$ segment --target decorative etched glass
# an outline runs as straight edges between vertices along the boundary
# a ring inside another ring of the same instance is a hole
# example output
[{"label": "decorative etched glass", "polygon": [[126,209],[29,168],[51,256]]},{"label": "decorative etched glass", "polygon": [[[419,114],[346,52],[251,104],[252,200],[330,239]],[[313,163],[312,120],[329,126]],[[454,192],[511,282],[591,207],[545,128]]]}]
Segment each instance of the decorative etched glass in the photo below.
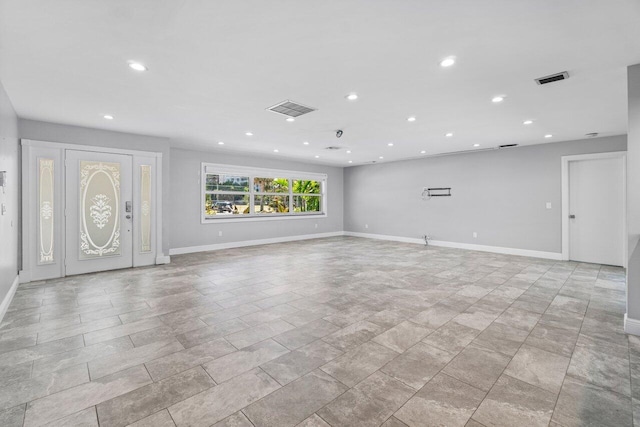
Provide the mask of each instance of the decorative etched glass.
[{"label": "decorative etched glass", "polygon": [[140,180],[141,202],[140,231],[140,252],[143,253],[151,252],[151,165],[140,165]]},{"label": "decorative etched glass", "polygon": [[38,158],[38,190],[39,212],[39,252],[38,265],[54,263],[54,177],[54,159]]},{"label": "decorative etched glass", "polygon": [[80,259],[92,259],[107,256],[121,255],[120,240],[120,164],[103,162],[87,161],[80,161],[80,170]]}]

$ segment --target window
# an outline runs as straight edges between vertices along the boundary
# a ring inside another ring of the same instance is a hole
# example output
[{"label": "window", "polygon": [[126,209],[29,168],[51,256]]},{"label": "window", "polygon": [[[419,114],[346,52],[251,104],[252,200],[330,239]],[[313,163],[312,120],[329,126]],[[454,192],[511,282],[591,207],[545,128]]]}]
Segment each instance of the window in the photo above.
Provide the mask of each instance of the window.
[{"label": "window", "polygon": [[252,218],[254,219],[304,217],[310,215],[326,215],[326,175],[309,173],[230,166],[202,163],[203,193],[202,216],[203,223],[211,220]]}]

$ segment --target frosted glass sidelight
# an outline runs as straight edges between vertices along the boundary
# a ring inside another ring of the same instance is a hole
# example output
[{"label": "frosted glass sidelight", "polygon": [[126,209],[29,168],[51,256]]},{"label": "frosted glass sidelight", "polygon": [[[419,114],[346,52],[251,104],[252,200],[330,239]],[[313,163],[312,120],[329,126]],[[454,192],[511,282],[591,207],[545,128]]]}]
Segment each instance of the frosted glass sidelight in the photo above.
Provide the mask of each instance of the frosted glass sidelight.
[{"label": "frosted glass sidelight", "polygon": [[92,161],[80,161],[80,247],[79,256],[80,260],[87,259],[93,259],[108,256],[116,256],[121,254],[120,241],[120,163],[112,163]]},{"label": "frosted glass sidelight", "polygon": [[39,214],[39,231],[38,235],[39,243],[39,252],[38,265],[54,263],[54,174],[53,170],[54,166],[54,159],[38,158],[38,192]]},{"label": "frosted glass sidelight", "polygon": [[140,224],[140,253],[146,253],[151,252],[151,165],[141,165],[140,170],[141,207]]}]

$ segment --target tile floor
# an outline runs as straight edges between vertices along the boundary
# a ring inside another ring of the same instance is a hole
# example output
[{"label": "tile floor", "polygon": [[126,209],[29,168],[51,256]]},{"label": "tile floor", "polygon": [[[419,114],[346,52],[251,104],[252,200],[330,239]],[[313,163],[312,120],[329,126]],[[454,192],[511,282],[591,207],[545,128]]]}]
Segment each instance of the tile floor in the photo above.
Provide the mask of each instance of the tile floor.
[{"label": "tile floor", "polygon": [[0,329],[0,426],[308,426],[569,426],[590,425],[631,426],[640,413],[640,339],[624,335],[622,325],[625,301],[624,271],[618,268],[343,237],[171,257],[171,265],[79,276],[20,286]]}]

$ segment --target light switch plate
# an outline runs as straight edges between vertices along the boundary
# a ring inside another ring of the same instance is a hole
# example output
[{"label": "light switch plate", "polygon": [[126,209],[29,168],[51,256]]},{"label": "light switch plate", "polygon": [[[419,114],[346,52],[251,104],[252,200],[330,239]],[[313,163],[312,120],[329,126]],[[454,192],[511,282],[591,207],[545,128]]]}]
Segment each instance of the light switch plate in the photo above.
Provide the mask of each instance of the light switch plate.
[{"label": "light switch plate", "polygon": [[2,203],[4,204],[1,204],[0,209],[0,215],[5,215],[6,211],[6,204]]},{"label": "light switch plate", "polygon": [[552,209],[552,203],[550,202],[546,202],[546,209]]}]

